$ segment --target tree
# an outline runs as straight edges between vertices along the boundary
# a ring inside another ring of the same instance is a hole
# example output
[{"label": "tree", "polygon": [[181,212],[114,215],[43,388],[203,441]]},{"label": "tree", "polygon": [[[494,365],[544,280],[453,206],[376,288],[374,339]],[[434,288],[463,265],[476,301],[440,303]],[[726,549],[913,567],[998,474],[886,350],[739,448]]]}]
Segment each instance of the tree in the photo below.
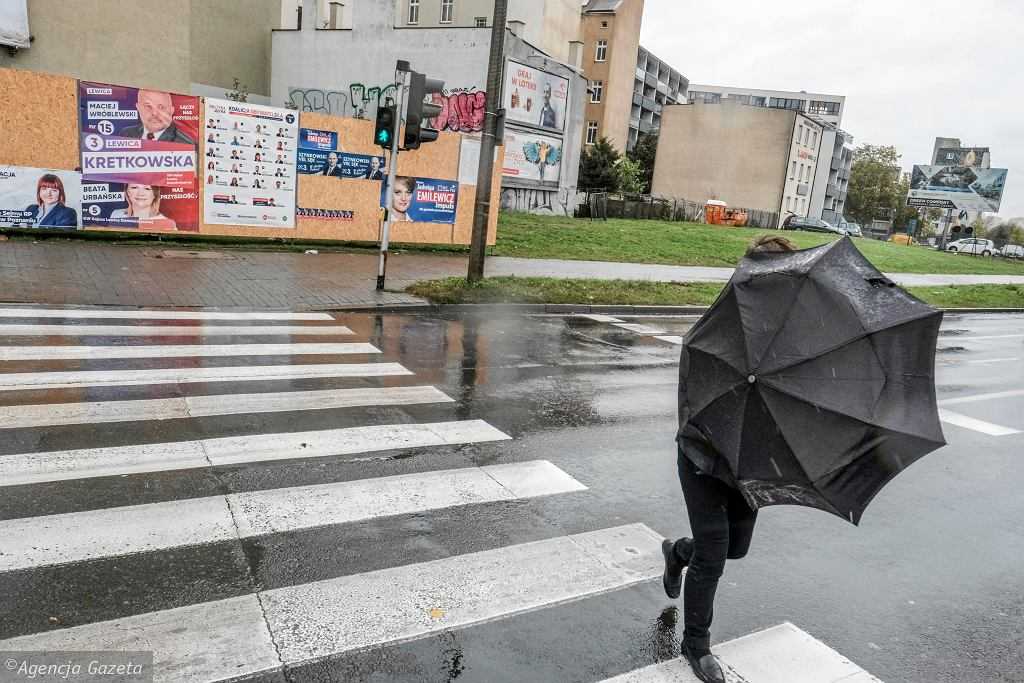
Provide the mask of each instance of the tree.
[{"label": "tree", "polygon": [[641,133],[633,149],[626,155],[632,160],[639,164],[641,171],[642,188],[639,193],[650,194],[653,183],[653,176],[659,139],[658,135],[649,133]]},{"label": "tree", "polygon": [[861,145],[855,152],[849,182],[845,213],[861,225],[869,226],[878,215],[887,213],[897,219],[907,217],[901,209],[905,208],[906,194],[909,184],[909,179],[901,178],[900,167],[900,156],[892,146]]},{"label": "tree", "polygon": [[578,188],[583,191],[617,191],[619,187],[619,180],[616,168],[616,164],[622,156],[618,152],[605,137],[601,137],[595,144],[585,149],[581,155]]},{"label": "tree", "polygon": [[623,194],[634,195],[638,195],[642,194],[644,185],[642,176],[643,172],[640,163],[626,157],[622,157],[616,162],[615,167],[617,186],[617,190]]},{"label": "tree", "polygon": [[910,220],[918,219],[920,224],[918,208],[907,206],[905,201],[910,189],[910,174],[903,173],[895,190],[895,195],[896,205],[893,207],[894,211],[894,217],[893,222],[895,228],[906,228]]}]

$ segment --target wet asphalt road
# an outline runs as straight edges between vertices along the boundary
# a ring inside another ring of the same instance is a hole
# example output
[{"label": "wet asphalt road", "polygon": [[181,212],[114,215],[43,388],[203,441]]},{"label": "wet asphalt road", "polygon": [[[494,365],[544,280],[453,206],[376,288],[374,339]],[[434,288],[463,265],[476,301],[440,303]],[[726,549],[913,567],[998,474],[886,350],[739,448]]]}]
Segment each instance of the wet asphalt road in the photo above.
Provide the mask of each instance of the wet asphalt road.
[{"label": "wet asphalt road", "polygon": [[[659,328],[630,330],[586,318],[553,316],[507,318],[337,314],[352,336],[88,337],[0,337],[0,346],[370,342],[382,353],[346,355],[345,363],[394,362],[415,373],[410,376],[290,379],[8,391],[0,393],[0,405],[9,406],[316,390],[432,385],[454,400],[450,403],[303,410],[4,429],[0,455],[365,426],[482,420],[513,438],[504,441],[240,464],[4,486],[0,498],[0,521],[459,468],[547,460],[588,488],[584,491],[434,510],[151,551],[0,572],[0,639],[99,622],[634,523],[673,538],[688,531],[674,464],[675,396],[678,346],[657,336],[683,335],[690,324],[686,319],[649,318],[626,321]],[[1024,316],[947,316],[940,342],[937,369],[940,401],[960,398],[947,408],[981,423],[981,429],[944,424],[949,445],[915,464],[889,484],[868,508],[859,528],[819,511],[780,506],[761,511],[750,556],[727,566],[717,601],[713,641],[726,641],[788,620],[886,682],[1024,681],[1024,519],[1022,433],[990,434],[992,426],[1024,432]],[[682,617],[654,580],[400,644],[386,644],[289,671],[295,681],[597,681],[677,655]],[[5,373],[332,363],[338,356],[283,356],[5,361],[0,368]],[[7,324],[61,323],[29,316]],[[127,324],[112,317],[87,324]],[[277,673],[252,678],[279,681]]]}]

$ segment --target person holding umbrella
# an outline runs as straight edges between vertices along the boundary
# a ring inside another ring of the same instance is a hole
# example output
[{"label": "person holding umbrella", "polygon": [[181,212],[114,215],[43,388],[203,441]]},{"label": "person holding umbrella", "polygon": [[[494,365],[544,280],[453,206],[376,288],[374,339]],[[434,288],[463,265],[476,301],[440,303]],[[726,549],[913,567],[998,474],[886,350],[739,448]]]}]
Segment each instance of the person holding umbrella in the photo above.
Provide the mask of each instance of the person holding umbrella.
[{"label": "person holding umbrella", "polygon": [[768,235],[755,242],[714,304],[684,337],[680,361],[678,470],[693,537],[663,541],[663,586],[670,599],[684,593],[684,629],[682,652],[700,681],[725,683],[723,670],[709,649],[715,593],[727,560],[745,557],[750,546],[758,508],[778,504],[795,504],[822,509],[857,524],[869,502],[894,475],[945,443],[939,422],[934,383],[935,348],[942,314],[891,283],[862,256],[849,237],[799,252],[786,238]]}]

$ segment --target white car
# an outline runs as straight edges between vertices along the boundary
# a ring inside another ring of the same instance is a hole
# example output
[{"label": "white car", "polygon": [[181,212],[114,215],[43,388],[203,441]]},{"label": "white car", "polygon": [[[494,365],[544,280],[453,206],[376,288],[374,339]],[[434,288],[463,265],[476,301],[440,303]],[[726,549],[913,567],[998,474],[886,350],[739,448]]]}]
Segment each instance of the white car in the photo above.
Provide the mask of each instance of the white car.
[{"label": "white car", "polygon": [[946,251],[950,252],[988,256],[992,256],[997,250],[992,240],[972,238],[967,238],[954,241],[947,244]]},{"label": "white car", "polygon": [[999,252],[1000,255],[1007,258],[1024,258],[1024,246],[1009,244],[1003,247]]}]

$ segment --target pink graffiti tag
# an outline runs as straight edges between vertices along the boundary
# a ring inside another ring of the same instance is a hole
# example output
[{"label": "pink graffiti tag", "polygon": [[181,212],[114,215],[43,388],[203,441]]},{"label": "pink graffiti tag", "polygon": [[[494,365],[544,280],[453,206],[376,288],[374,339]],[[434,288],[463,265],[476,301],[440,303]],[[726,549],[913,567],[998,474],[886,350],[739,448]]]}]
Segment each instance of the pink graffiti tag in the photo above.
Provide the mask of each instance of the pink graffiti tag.
[{"label": "pink graffiti tag", "polygon": [[434,121],[434,127],[440,130],[475,132],[482,131],[486,110],[486,92],[476,92],[462,92],[445,95],[439,93],[432,96],[433,102],[441,106],[442,110],[440,114]]}]

